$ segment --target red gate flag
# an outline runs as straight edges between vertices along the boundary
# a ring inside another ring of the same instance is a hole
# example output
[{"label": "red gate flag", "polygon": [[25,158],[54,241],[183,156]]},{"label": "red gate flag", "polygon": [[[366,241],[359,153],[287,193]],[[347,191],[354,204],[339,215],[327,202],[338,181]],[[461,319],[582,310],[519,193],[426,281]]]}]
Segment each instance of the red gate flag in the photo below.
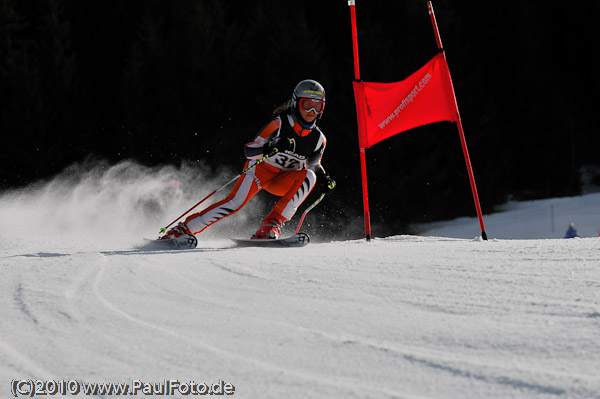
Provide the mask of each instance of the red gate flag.
[{"label": "red gate flag", "polygon": [[440,53],[416,72],[403,81],[391,83],[362,82],[358,81],[353,82],[358,118],[359,144],[361,148],[368,148],[385,139],[407,130],[420,126],[441,121],[458,121],[459,117],[453,90],[451,85],[448,67],[443,53]]}]

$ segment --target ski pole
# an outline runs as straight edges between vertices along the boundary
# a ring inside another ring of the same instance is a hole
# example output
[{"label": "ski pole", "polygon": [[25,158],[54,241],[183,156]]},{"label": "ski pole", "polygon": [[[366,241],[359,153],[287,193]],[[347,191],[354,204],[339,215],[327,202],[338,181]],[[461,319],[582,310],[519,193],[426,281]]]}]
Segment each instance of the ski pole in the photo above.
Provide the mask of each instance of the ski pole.
[{"label": "ski pole", "polygon": [[[269,156],[274,154],[266,154],[255,163],[251,165],[245,169],[239,174],[218,188],[213,191],[177,218],[168,225],[160,229],[160,233],[165,233],[168,228],[184,216],[190,212],[202,203],[227,186],[234,182],[240,177],[254,168],[259,164],[266,160]],[[278,152],[275,148],[273,153]]]},{"label": "ski pole", "polygon": [[307,213],[309,212],[322,201],[325,196],[325,193],[322,193],[319,198],[308,207],[303,213],[297,228],[296,230],[296,234],[298,234]]}]

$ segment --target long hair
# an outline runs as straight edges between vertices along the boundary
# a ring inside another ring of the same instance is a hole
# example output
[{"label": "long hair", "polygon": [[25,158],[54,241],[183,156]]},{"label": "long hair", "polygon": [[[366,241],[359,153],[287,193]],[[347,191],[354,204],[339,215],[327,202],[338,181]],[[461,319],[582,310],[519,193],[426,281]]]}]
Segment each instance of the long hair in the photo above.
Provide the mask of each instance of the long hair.
[{"label": "long hair", "polygon": [[278,106],[273,110],[273,115],[271,116],[275,117],[283,114],[291,110],[292,108],[292,101],[291,99]]}]

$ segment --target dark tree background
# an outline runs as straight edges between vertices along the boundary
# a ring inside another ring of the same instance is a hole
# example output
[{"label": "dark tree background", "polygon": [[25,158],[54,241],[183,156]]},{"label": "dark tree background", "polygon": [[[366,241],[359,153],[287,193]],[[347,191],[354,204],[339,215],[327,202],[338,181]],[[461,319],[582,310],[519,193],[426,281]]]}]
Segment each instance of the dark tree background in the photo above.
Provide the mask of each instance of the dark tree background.
[{"label": "dark tree background", "polygon": [[[224,164],[241,167],[243,160],[242,146],[268,121],[272,108],[290,98],[295,83],[313,77],[327,88],[327,109],[321,125],[329,140],[323,165],[339,183],[336,192],[319,210],[334,230],[363,215],[355,108],[351,82],[354,77],[349,9],[346,0],[312,2],[257,0],[239,3],[222,0],[0,0],[0,145],[1,151],[0,188],[19,187],[54,175],[67,166],[93,156],[115,162],[130,158],[147,165],[176,164],[188,160],[202,160],[214,166]],[[434,6],[455,87],[483,210],[488,212],[508,198],[538,198],[580,194],[579,167],[585,164],[600,165],[598,129],[594,121],[599,109],[600,65],[594,27],[599,16],[599,2],[576,3],[436,0]],[[474,207],[456,127],[450,123],[436,123],[397,135],[367,150],[367,157],[373,222],[382,226],[375,234],[400,233],[411,223],[474,214]],[[357,12],[362,80],[388,82],[404,79],[434,56],[437,49],[425,1],[357,0]]]}]

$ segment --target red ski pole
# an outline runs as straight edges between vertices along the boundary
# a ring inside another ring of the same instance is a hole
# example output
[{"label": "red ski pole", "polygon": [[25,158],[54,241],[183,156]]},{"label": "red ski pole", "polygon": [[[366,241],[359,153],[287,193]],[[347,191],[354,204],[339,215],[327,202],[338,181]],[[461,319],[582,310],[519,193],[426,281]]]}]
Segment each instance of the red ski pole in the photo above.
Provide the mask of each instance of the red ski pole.
[{"label": "red ski pole", "polygon": [[301,218],[296,230],[296,234],[298,234],[305,218],[308,212],[309,212],[316,206],[320,203],[325,196],[325,193],[322,193],[319,198],[304,211]]}]

